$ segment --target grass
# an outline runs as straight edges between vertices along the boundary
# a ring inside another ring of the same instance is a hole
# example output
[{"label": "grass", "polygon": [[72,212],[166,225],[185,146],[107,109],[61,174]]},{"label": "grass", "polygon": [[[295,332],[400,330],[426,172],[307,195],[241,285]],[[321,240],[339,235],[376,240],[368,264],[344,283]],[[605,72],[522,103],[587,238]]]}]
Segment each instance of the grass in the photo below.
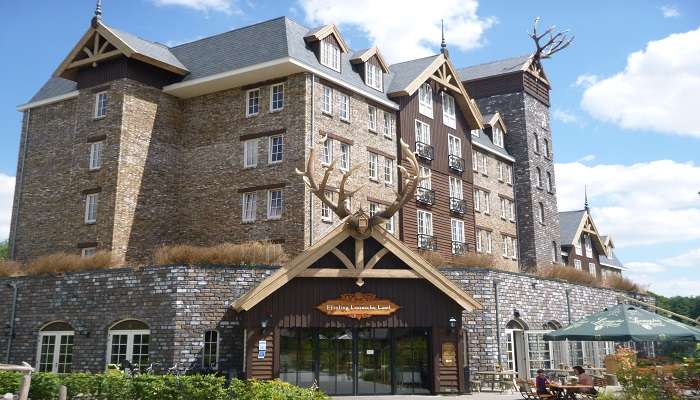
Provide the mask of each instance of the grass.
[{"label": "grass", "polygon": [[496,268],[496,261],[494,256],[490,254],[478,253],[472,252],[468,252],[461,255],[455,257],[451,265],[459,267],[487,268]]},{"label": "grass", "polygon": [[0,264],[0,277],[14,277],[21,276],[25,274],[25,272],[21,264],[17,262],[11,261],[2,261]]},{"label": "grass", "polygon": [[71,254],[60,252],[42,256],[25,264],[12,261],[7,261],[0,263],[0,277],[13,277],[31,275],[39,275],[54,274],[112,268],[120,266],[120,264],[114,261],[110,252],[104,251],[98,251],[93,256],[85,257],[75,254]]},{"label": "grass", "polygon": [[593,286],[598,286],[599,282],[595,277],[588,273],[571,267],[558,265],[547,265],[537,268],[535,275],[545,278],[560,279],[572,283],[578,283]]},{"label": "grass", "polygon": [[614,275],[609,275],[603,282],[603,286],[608,288],[620,290],[630,292],[642,293],[646,293],[645,289],[635,282],[629,279],[622,276]]},{"label": "grass", "polygon": [[435,251],[427,251],[423,250],[418,252],[421,257],[425,259],[428,263],[434,267],[440,267],[446,265],[446,262],[443,256],[439,252]]},{"label": "grass", "polygon": [[225,243],[207,247],[203,246],[183,245],[164,246],[156,250],[154,257],[154,264],[159,265],[177,264],[200,265],[208,264],[215,265],[279,265],[288,259],[280,244],[256,241],[239,244]]}]

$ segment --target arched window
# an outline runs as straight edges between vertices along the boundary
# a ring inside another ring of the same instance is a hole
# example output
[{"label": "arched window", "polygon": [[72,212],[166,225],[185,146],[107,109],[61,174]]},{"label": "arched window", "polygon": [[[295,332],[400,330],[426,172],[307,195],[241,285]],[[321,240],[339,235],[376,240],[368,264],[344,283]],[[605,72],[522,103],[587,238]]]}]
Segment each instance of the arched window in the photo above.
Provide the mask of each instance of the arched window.
[{"label": "arched window", "polygon": [[126,361],[136,366],[147,366],[149,362],[149,354],[150,332],[148,325],[143,322],[136,320],[124,320],[113,325],[109,330],[107,357],[108,363],[113,364],[119,364]]},{"label": "arched window", "polygon": [[71,372],[72,366],[72,351],[74,335],[74,330],[71,325],[65,322],[52,322],[43,327],[39,333],[37,357],[37,367],[38,371],[43,372],[66,373]]},{"label": "arched window", "polygon": [[540,152],[540,139],[538,134],[536,133],[534,133],[534,149],[535,153],[539,154]]},{"label": "arched window", "polygon": [[553,193],[554,190],[553,179],[551,172],[547,172],[546,175],[547,192]]},{"label": "arched window", "polygon": [[513,319],[515,320],[510,320],[506,325],[506,329],[519,330],[527,330],[528,328],[524,321],[520,320],[517,320]]},{"label": "arched window", "polygon": [[546,330],[557,330],[561,328],[562,326],[560,322],[553,320],[551,320],[543,324],[543,328]]},{"label": "arched window", "polygon": [[202,366],[206,369],[218,370],[218,359],[219,337],[218,331],[214,330],[209,330],[204,332],[204,337],[202,359]]},{"label": "arched window", "polygon": [[542,172],[540,168],[541,167],[536,167],[535,171],[536,175],[535,174],[536,185],[538,188],[542,188],[543,185],[542,180]]},{"label": "arched window", "polygon": [[539,208],[538,212],[539,222],[542,224],[546,223],[545,222],[545,211],[544,204],[541,202],[539,202]]},{"label": "arched window", "polygon": [[559,251],[560,253],[559,247],[555,241],[553,241],[552,244],[552,262],[555,263],[558,261],[558,257]]}]

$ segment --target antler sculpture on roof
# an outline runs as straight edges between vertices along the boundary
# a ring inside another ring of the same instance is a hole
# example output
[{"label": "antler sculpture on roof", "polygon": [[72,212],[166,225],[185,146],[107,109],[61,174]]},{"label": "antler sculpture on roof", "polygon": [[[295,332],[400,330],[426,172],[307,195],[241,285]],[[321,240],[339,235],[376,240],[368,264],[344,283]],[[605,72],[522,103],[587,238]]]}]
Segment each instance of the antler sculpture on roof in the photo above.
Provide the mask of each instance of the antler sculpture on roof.
[{"label": "antler sculpture on roof", "polygon": [[[553,33],[555,26],[551,26],[542,33],[540,34],[537,33],[537,26],[541,17],[537,17],[534,22],[532,32],[528,34],[535,42],[536,50],[533,56],[536,59],[543,59],[550,58],[553,54],[562,50],[569,46],[572,42],[575,36],[568,37],[568,30],[554,34]],[[549,35],[548,39],[544,45],[540,45],[540,40]]]},{"label": "antler sculpture on roof", "polygon": [[[351,212],[347,207],[346,200],[352,197],[362,186],[350,191],[346,189],[347,180],[357,168],[356,166],[343,173],[341,179],[338,190],[338,199],[335,203],[327,197],[327,185],[330,177],[335,169],[336,159],[332,160],[330,164],[323,166],[324,173],[320,183],[315,182],[315,154],[316,146],[312,146],[304,172],[296,168],[296,173],[302,176],[305,183],[315,195],[341,219],[351,216]],[[411,199],[419,182],[429,176],[420,175],[417,158],[411,150],[410,146],[402,140],[400,142],[402,153],[408,162],[407,166],[398,166],[401,184],[396,193],[396,199],[382,211],[375,214],[369,219],[369,227],[377,225],[389,219],[405,204]],[[322,139],[321,143],[325,143],[327,136]],[[351,224],[357,225],[357,221],[350,221]]]}]

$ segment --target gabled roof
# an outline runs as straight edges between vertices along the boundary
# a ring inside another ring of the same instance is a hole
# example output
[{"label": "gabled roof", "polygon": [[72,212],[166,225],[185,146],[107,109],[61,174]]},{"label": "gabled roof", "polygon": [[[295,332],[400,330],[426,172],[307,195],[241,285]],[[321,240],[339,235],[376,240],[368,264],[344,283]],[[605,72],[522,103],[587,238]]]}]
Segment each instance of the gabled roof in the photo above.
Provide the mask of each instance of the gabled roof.
[{"label": "gabled roof", "polygon": [[319,41],[332,34],[338,43],[342,52],[346,53],[350,52],[350,50],[339,31],[335,24],[330,24],[315,28],[309,31],[303,38],[307,41]]},{"label": "gabled roof", "polygon": [[[363,255],[359,257],[356,249],[354,262],[336,248],[347,239],[352,238],[349,227],[344,220],[318,242],[300,254],[243,296],[234,301],[232,307],[237,311],[247,311],[296,277],[301,275],[306,271],[317,274],[318,269],[308,269],[316,261],[331,253],[335,254],[346,268],[335,270],[340,275],[343,270],[364,279],[371,279],[380,271],[384,271],[388,274],[395,274],[399,271],[417,275],[413,277],[424,279],[451,298],[465,310],[469,311],[482,307],[479,303],[416,253],[399,240],[379,226],[375,226],[367,239],[355,239],[356,243],[372,238],[384,247],[370,259],[365,260]],[[390,253],[407,265],[408,270],[385,269],[373,269],[380,259]]]},{"label": "gabled roof", "polygon": [[376,56],[379,63],[382,69],[385,73],[389,71],[389,67],[386,63],[383,57],[376,46],[371,48],[359,50],[354,53],[351,57],[351,63],[356,64],[367,62],[371,57]]},{"label": "gabled roof", "polygon": [[610,251],[610,257],[604,254],[599,255],[599,261],[601,265],[618,269],[625,269],[624,266],[620,260],[619,260],[614,251]]},{"label": "gabled roof", "polygon": [[530,54],[510,58],[472,66],[463,68],[458,70],[459,77],[463,81],[468,81],[512,73],[526,70],[529,66],[532,60]]},{"label": "gabled roof", "polygon": [[69,53],[54,73],[53,77],[69,77],[69,70],[106,60],[121,55],[141,61],[180,75],[188,74],[187,68],[172,54],[167,46],[153,42],[148,41],[108,26],[96,18],[92,25]]},{"label": "gabled roof", "polygon": [[574,246],[580,238],[582,233],[586,232],[590,234],[592,241],[598,248],[599,254],[605,254],[607,249],[602,239],[588,210],[577,210],[573,211],[559,212],[561,246]]},{"label": "gabled roof", "polygon": [[497,113],[483,115],[484,124],[487,125],[491,126],[500,125],[501,128],[504,133],[507,133],[507,129],[504,121],[500,113],[501,112],[495,112]]},{"label": "gabled roof", "polygon": [[441,55],[439,54],[422,58],[390,65],[390,72],[392,73],[393,77],[388,88],[388,93],[398,92],[404,89],[434,62]]},{"label": "gabled roof", "polygon": [[504,148],[501,147],[494,144],[491,137],[484,132],[480,132],[478,136],[471,135],[471,139],[474,146],[480,149],[485,150],[491,153],[501,157],[509,161],[514,162],[515,160],[513,156]]}]

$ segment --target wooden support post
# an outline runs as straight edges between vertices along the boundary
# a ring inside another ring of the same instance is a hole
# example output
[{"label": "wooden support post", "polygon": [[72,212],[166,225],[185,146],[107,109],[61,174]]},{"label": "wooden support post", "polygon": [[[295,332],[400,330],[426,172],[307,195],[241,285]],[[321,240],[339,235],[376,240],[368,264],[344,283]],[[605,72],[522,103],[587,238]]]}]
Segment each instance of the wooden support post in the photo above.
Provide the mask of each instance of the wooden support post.
[{"label": "wooden support post", "polygon": [[28,400],[29,392],[31,381],[31,372],[24,372],[23,376],[22,377],[20,389],[19,394],[19,400]]},{"label": "wooden support post", "polygon": [[59,388],[59,393],[58,400],[67,400],[67,387],[63,385],[60,385]]}]

